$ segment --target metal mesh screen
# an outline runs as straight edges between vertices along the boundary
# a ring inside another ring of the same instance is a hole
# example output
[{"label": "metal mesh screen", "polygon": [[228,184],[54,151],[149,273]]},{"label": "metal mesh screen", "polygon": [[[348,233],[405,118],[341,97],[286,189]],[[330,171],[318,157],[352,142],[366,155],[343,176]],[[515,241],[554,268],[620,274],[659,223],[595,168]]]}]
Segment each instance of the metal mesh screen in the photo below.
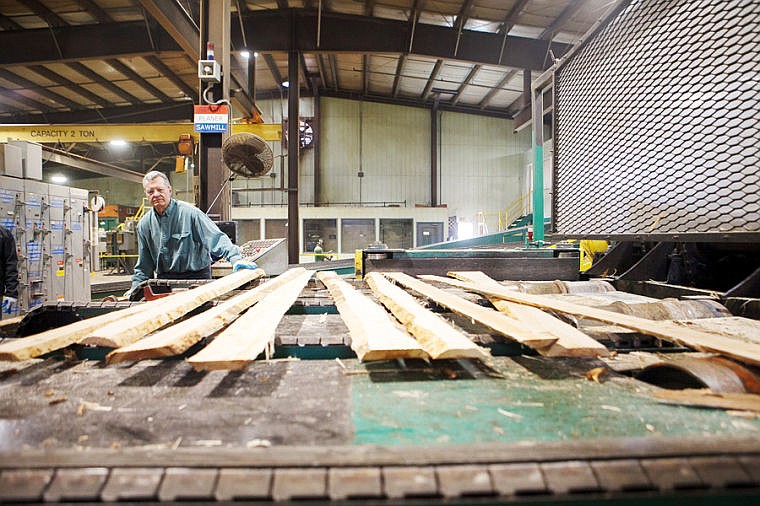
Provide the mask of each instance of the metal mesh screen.
[{"label": "metal mesh screen", "polygon": [[594,34],[555,73],[554,131],[553,232],[572,236],[673,235],[698,237],[704,234],[755,238],[760,230],[760,2],[754,0],[634,0]]}]

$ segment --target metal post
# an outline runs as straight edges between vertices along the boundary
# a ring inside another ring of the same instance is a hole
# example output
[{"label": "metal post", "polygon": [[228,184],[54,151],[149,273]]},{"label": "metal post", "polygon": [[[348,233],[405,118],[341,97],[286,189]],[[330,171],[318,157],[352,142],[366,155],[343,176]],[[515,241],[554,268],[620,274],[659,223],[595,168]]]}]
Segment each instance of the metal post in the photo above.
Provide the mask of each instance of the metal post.
[{"label": "metal post", "polygon": [[300,247],[299,232],[299,196],[298,192],[299,178],[299,143],[300,139],[299,116],[299,88],[299,52],[290,50],[288,60],[288,78],[289,82],[288,93],[288,217],[288,258],[290,264],[298,264]]},{"label": "metal post", "polygon": [[[203,210],[208,210],[209,214],[218,215],[223,222],[230,219],[230,190],[222,187],[228,182],[229,171],[222,163],[221,148],[223,140],[228,134],[201,134],[199,145],[199,181],[200,191],[198,207]],[[216,54],[222,65],[223,76],[230,76],[230,0],[210,0],[202,3],[200,52],[201,58],[206,58],[206,42],[214,42]],[[228,78],[222,76],[222,83],[215,85],[209,93],[213,100],[226,99],[229,106],[230,91]],[[201,98],[206,87],[206,83],[200,83]],[[219,196],[212,209],[208,208],[218,194]]]},{"label": "metal post", "polygon": [[544,241],[544,220],[543,159],[543,89],[539,88],[533,88],[532,97],[532,124],[533,128],[532,139],[532,144],[534,157],[533,164],[533,234],[534,240],[540,247]]},{"label": "metal post", "polygon": [[434,207],[438,205],[438,114],[440,98],[440,94],[435,92],[433,106],[431,110],[431,169],[430,173],[431,197],[431,206]]}]

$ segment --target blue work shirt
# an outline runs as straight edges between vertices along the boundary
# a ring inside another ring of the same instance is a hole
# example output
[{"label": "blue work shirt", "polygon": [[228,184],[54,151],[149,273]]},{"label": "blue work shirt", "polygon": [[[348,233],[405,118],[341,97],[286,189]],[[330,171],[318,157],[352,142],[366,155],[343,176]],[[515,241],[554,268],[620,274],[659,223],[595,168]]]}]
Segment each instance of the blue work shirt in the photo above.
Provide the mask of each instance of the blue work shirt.
[{"label": "blue work shirt", "polygon": [[139,221],[137,228],[138,250],[138,260],[132,278],[132,289],[142,281],[153,278],[154,273],[158,275],[166,273],[181,273],[200,270],[210,266],[212,256],[226,259],[232,264],[242,259],[239,249],[230,240],[211,220],[208,216],[199,209],[187,203],[172,199],[162,215],[152,209]]}]

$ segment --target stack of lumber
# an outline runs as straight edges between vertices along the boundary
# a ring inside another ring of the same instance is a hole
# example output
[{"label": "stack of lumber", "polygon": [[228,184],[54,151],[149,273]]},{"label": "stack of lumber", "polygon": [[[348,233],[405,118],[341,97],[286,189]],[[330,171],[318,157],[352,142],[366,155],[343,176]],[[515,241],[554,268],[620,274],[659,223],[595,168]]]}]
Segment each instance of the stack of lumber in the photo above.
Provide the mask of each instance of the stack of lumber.
[{"label": "stack of lumber", "polygon": [[[491,284],[486,285],[477,283],[452,280],[451,284],[472,292],[478,293],[489,298],[513,302],[542,309],[546,309],[578,317],[586,318],[625,328],[662,339],[666,341],[701,351],[715,353],[736,359],[754,365],[760,365],[760,344],[731,338],[721,332],[701,329],[696,325],[686,325],[670,321],[657,321],[580,305],[544,296],[521,293]],[[442,281],[448,278],[437,278]]]},{"label": "stack of lumber", "polygon": [[143,338],[131,344],[118,348],[109,354],[107,358],[109,363],[156,358],[178,355],[183,353],[202,339],[212,335],[236,320],[241,313],[267,296],[284,286],[293,279],[302,277],[306,271],[301,268],[288,270],[273,280],[246,291],[206,311]]},{"label": "stack of lumber", "polygon": [[20,339],[16,339],[0,344],[0,360],[19,361],[35,357],[85,341],[89,344],[97,344],[114,347],[130,344],[149,332],[169,323],[207,302],[264,275],[264,270],[242,270],[189,291],[176,294],[132,307],[98,316]]}]

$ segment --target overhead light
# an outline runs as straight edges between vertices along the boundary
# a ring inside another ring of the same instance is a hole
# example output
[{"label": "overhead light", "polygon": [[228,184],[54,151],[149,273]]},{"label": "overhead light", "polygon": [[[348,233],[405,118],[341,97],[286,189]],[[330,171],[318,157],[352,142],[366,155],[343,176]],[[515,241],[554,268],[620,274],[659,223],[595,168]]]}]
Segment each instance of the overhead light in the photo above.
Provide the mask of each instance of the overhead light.
[{"label": "overhead light", "polygon": [[289,87],[289,81],[283,81],[282,83],[282,87],[287,88]]},{"label": "overhead light", "polygon": [[55,174],[50,177],[50,181],[53,183],[58,184],[63,184],[67,182],[68,178],[65,176],[61,174]]},{"label": "overhead light", "polygon": [[126,147],[128,145],[127,141],[120,139],[115,139],[108,142],[111,147],[120,148]]},{"label": "overhead light", "polygon": [[250,51],[246,50],[242,50],[240,53],[240,56],[244,59],[249,59],[251,55]]},{"label": "overhead light", "polygon": [[254,58],[258,58],[259,57],[259,53],[258,52],[254,52],[254,54],[253,52]]}]

